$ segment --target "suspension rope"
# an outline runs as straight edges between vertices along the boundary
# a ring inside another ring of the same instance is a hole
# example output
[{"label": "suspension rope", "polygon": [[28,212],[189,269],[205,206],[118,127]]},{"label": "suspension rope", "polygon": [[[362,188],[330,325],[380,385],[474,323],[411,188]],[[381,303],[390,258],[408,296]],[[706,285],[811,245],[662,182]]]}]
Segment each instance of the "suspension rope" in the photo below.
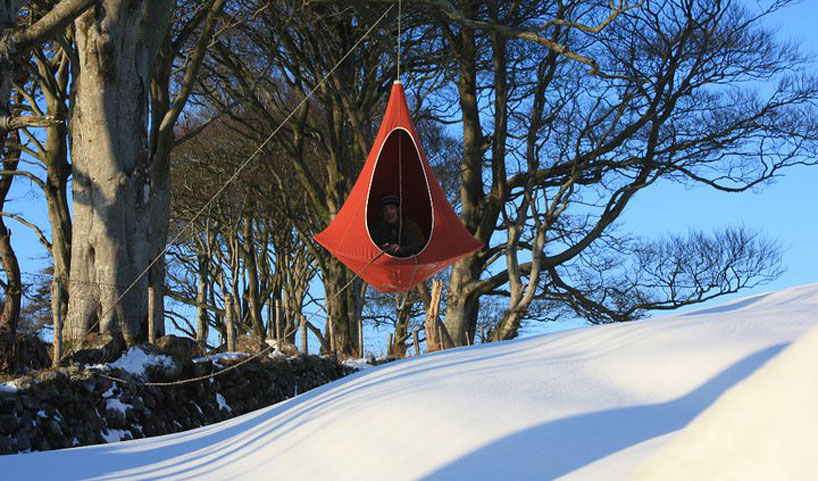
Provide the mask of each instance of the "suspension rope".
[{"label": "suspension rope", "polygon": [[[177,242],[190,228],[194,223],[221,195],[228,187],[283,127],[326,81],[334,72],[352,53],[369,34],[373,31],[392,9],[395,5],[390,5],[372,25],[355,43],[284,119],[273,131],[224,183],[208,201],[164,248],[117,298],[114,302],[86,331],[81,340],[85,339],[99,323],[111,313],[125,296],[159,260],[163,258],[173,244]],[[74,352],[72,348],[64,357]]]},{"label": "suspension rope", "polygon": [[398,62],[397,60],[398,75],[397,79],[399,83],[400,81],[400,32],[401,10],[401,6],[400,4],[401,0],[398,0]]},{"label": "suspension rope", "polygon": [[[399,201],[398,207],[399,213],[399,223],[397,243],[400,246],[402,242],[402,233],[404,220],[403,217],[403,192],[402,169],[402,131],[398,130],[397,132],[398,146],[398,171],[399,195],[398,193]],[[398,254],[400,254],[399,250]]]},{"label": "suspension rope", "polygon": [[[402,138],[399,131],[397,136],[398,144],[398,172],[399,202],[398,206],[399,212],[399,225],[397,242],[400,246],[402,238],[403,218],[402,171]],[[401,0],[398,0],[398,9],[397,22],[398,26],[397,45],[397,61],[396,59],[397,73],[396,82],[400,83],[400,66],[401,44]]]}]

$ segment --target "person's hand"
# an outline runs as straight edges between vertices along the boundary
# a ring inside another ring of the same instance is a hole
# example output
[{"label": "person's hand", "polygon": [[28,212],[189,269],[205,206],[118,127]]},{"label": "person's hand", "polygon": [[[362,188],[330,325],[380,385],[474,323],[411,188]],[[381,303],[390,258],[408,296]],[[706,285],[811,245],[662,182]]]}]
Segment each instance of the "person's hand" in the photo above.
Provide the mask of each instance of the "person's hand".
[{"label": "person's hand", "polygon": [[392,243],[386,243],[382,245],[382,249],[386,252],[392,255],[398,254],[400,250],[400,246],[398,244]]}]

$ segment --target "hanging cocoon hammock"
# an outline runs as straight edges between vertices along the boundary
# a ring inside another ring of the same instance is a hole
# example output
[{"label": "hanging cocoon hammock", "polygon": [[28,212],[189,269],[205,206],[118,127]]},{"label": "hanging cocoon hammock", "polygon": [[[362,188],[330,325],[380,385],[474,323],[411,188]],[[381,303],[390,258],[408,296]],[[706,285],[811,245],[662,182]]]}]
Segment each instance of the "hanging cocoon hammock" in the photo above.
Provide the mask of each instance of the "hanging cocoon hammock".
[{"label": "hanging cocoon hammock", "polygon": [[[466,229],[447,200],[431,169],[411,120],[403,88],[399,82],[394,82],[385,114],[374,144],[363,168],[348,198],[335,218],[325,230],[314,236],[315,240],[369,284],[383,292],[401,292],[413,287],[459,260],[471,254],[483,246]],[[424,235],[424,245],[418,252],[406,257],[398,257],[382,251],[373,238],[373,233],[380,220],[380,199],[387,195],[399,196],[403,223],[413,221]]]}]

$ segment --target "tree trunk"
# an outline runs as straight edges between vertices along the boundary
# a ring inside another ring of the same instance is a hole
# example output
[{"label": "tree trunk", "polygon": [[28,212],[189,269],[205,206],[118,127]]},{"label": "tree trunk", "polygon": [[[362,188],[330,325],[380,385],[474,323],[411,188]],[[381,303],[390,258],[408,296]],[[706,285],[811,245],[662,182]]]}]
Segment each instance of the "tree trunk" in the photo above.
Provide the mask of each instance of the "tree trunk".
[{"label": "tree trunk", "polygon": [[438,315],[443,287],[443,282],[436,280],[432,282],[432,287],[428,297],[428,301],[424,301],[426,309],[425,324],[427,351],[429,353],[453,347],[453,342],[445,325],[441,323]]},{"label": "tree trunk", "polygon": [[445,324],[455,346],[465,346],[470,344],[475,335],[479,308],[479,297],[470,292],[469,285],[480,276],[472,271],[472,266],[477,263],[467,258],[453,267],[449,282],[446,306]]},{"label": "tree trunk", "polygon": [[[169,80],[165,73],[161,73],[159,81],[152,82],[151,113],[151,120],[152,124],[150,144],[153,149],[150,156],[150,176],[149,217],[150,221],[149,252],[151,260],[156,259],[148,274],[148,284],[163,293],[165,282],[165,261],[164,252],[168,238],[170,211],[170,194],[171,184],[170,153],[173,141],[172,128],[170,134],[164,136],[158,134],[158,126],[162,123],[163,117],[168,108],[167,84]],[[164,295],[160,294],[156,299],[154,315],[157,319],[164,319]],[[164,321],[157,326],[160,330],[160,335],[164,334]],[[159,87],[158,83],[164,83],[164,88]],[[163,94],[157,94],[161,90]]]},{"label": "tree trunk", "polygon": [[[47,170],[47,177],[44,190],[46,200],[51,231],[51,252],[54,263],[53,279],[52,283],[55,289],[59,289],[59,296],[52,296],[52,311],[58,310],[64,318],[67,311],[69,302],[68,281],[70,271],[72,228],[72,224],[68,201],[67,186],[71,168],[67,158],[66,136],[67,132],[64,123],[46,130],[45,150]],[[65,119],[65,112],[60,110],[59,116]],[[49,116],[51,110],[49,105]]]},{"label": "tree trunk", "polygon": [[224,302],[225,306],[225,334],[228,352],[236,352],[236,345],[235,341],[236,333],[234,318],[234,311],[233,307],[234,301],[233,296],[227,295]]},{"label": "tree trunk", "polygon": [[403,298],[397,305],[397,316],[392,346],[389,353],[393,356],[401,359],[406,356],[407,346],[406,342],[410,335],[408,330],[410,319],[411,310],[415,301],[409,301],[410,296],[413,297],[413,293],[407,292],[399,296]]},{"label": "tree trunk", "polygon": [[16,255],[13,250],[11,244],[11,231],[6,228],[3,218],[0,218],[0,256],[6,276],[5,302],[0,317],[0,330],[9,332],[13,335],[16,334],[21,305],[22,289],[20,271]]},{"label": "tree trunk", "polygon": [[244,259],[244,268],[246,276],[246,281],[249,315],[254,336],[261,342],[265,339],[265,333],[262,315],[262,309],[263,303],[259,283],[258,263],[256,256],[256,250],[259,246],[255,240],[253,221],[250,217],[244,219],[242,225],[244,243],[241,249]]},{"label": "tree trunk", "polygon": [[[72,171],[68,159],[67,137],[68,133],[66,121],[45,127],[46,135],[43,154],[46,167],[46,178],[42,189],[46,200],[51,231],[51,252],[54,263],[52,291],[60,295],[52,295],[52,312],[65,316],[68,306],[68,280],[70,268],[70,258],[72,227],[67,191],[68,180]],[[40,85],[47,110],[46,116],[64,120],[68,118],[67,96],[73,89],[71,78],[71,66],[68,54],[63,54],[57,69],[47,68],[46,63],[38,59],[37,64],[40,75]]]},{"label": "tree trunk", "polygon": [[210,259],[208,255],[200,254],[198,257],[198,282],[197,301],[199,304],[197,315],[197,327],[196,340],[203,349],[207,344],[209,317],[207,310],[204,306],[206,305],[208,297],[209,277],[209,269]]},{"label": "tree trunk", "polygon": [[[9,52],[9,48],[15,45],[3,45],[4,49],[0,53],[0,87],[0,115],[5,116],[10,116],[10,111],[9,104],[13,80],[17,66],[15,60],[20,53],[14,49]],[[12,0],[0,2],[0,34],[4,40],[11,37],[13,34],[19,1]],[[1,141],[5,142],[5,135]],[[10,54],[14,56],[9,58]]]},{"label": "tree trunk", "polygon": [[[326,305],[329,316],[328,322],[333,322],[332,329],[335,336],[335,349],[338,354],[348,357],[353,357],[357,352],[358,335],[357,331],[358,325],[354,316],[355,308],[354,300],[359,291],[353,288],[351,284],[347,286],[350,273],[343,264],[333,258],[327,261],[323,277],[326,296]],[[345,285],[345,290],[341,292]]]},{"label": "tree trunk", "polygon": [[[461,109],[463,113],[463,154],[461,168],[461,185],[460,189],[461,215],[466,228],[487,245],[490,235],[494,226],[493,221],[489,230],[481,227],[487,222],[483,217],[483,137],[479,111],[477,88],[477,53],[474,32],[464,27],[456,37],[455,46],[457,52],[459,75],[457,83]],[[479,280],[482,265],[477,255],[473,255],[453,265],[447,295],[445,324],[455,346],[470,345],[475,334],[479,304],[479,297],[472,292],[472,284]]]},{"label": "tree trunk", "polygon": [[[509,308],[504,315],[492,336],[492,341],[507,340],[516,338],[523,318],[534,300],[540,278],[540,265],[544,252],[547,224],[540,218],[535,205],[531,205],[531,209],[536,225],[536,229],[532,245],[531,266],[526,286],[523,282],[519,264],[517,257],[516,245],[519,241],[521,233],[520,222],[527,210],[526,205],[527,201],[520,206],[517,226],[509,229],[508,239],[509,249],[506,254],[510,289]],[[559,195],[552,201],[560,202]]]},{"label": "tree trunk", "polygon": [[[0,260],[6,275],[5,298],[3,309],[0,315],[0,330],[6,331],[12,334],[12,340],[17,331],[22,298],[22,288],[21,275],[18,260],[11,243],[11,231],[6,227],[4,218],[0,216]],[[0,133],[0,150],[5,150],[5,157],[2,161],[3,170],[10,172],[17,170],[21,151],[15,146],[20,144],[20,136],[17,130],[8,135]],[[3,174],[0,178],[0,211],[4,210],[6,200],[15,176],[11,174]],[[7,149],[4,148],[8,136],[14,146]]]},{"label": "tree trunk", "polygon": [[[71,114],[73,175],[74,225],[71,254],[71,300],[65,325],[67,338],[79,342],[88,331],[97,327],[100,331],[122,336],[129,345],[146,339],[148,278],[136,279],[149,264],[151,250],[150,227],[151,173],[147,138],[148,92],[151,68],[162,36],[155,34],[164,31],[170,20],[169,2],[150,3],[143,1],[104,0],[75,21],[79,64],[74,103]],[[136,280],[134,287],[123,297],[125,290]]]},{"label": "tree trunk", "polygon": [[[0,256],[8,278],[7,283],[5,304],[0,319],[0,330],[16,333],[19,310],[20,294],[15,294],[15,291],[19,291],[19,267],[10,242],[10,231],[5,227],[5,223],[0,218]],[[10,116],[9,104],[15,67],[14,63],[7,59],[1,59],[0,64],[0,115]],[[0,2],[0,33],[5,34],[13,28],[17,10],[18,2]],[[13,175],[3,175],[0,181],[0,195],[0,211],[2,209],[13,179]],[[0,150],[5,150],[7,136],[6,132],[1,132],[0,137]],[[10,170],[7,164],[12,163],[15,170],[17,162],[3,160],[4,170]],[[9,158],[18,156],[13,153]]]}]

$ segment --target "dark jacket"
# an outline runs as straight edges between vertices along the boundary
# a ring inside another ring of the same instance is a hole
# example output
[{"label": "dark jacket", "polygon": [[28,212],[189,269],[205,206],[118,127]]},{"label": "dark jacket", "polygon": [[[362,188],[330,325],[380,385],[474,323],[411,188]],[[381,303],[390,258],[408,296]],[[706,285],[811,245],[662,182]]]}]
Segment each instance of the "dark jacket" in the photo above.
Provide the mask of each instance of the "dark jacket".
[{"label": "dark jacket", "polygon": [[[426,239],[418,223],[410,219],[404,219],[402,228],[398,225],[391,226],[382,220],[371,230],[372,238],[375,243],[380,247],[388,243],[399,244],[400,250],[396,257],[408,257],[418,253],[425,245]],[[400,229],[400,239],[398,239],[399,233]]]}]

